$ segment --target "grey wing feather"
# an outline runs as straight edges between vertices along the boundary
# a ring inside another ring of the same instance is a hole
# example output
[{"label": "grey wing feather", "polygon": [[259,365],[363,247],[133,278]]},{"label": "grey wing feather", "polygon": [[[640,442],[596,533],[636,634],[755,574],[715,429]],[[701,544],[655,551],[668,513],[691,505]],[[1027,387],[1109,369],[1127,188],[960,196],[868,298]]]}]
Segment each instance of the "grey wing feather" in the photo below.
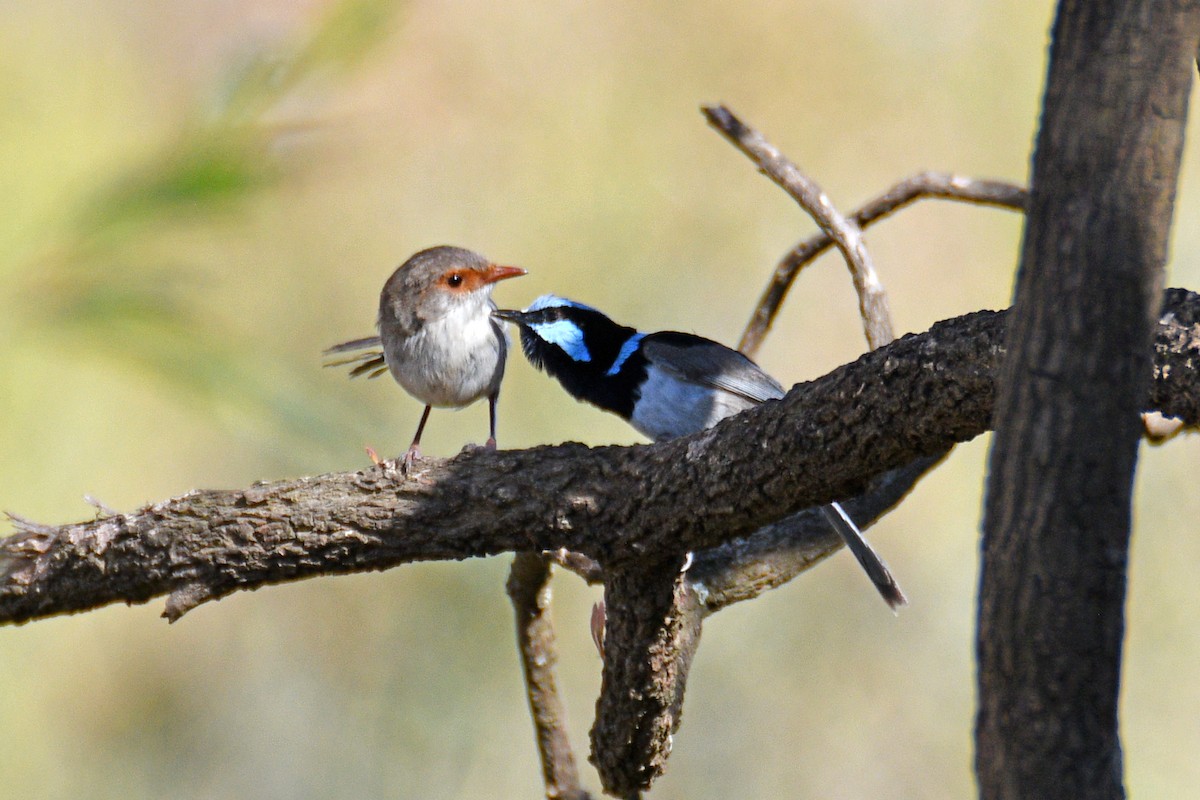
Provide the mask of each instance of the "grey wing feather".
[{"label": "grey wing feather", "polygon": [[660,368],[671,370],[690,382],[726,391],[756,403],[782,398],[785,393],[781,385],[746,356],[719,343],[678,345],[648,337],[642,347],[647,359]]},{"label": "grey wing feather", "polygon": [[372,348],[381,348],[382,345],[380,336],[371,336],[340,343],[329,348],[322,352],[325,355],[329,355],[363,349]]},{"label": "grey wing feather", "polygon": [[371,336],[341,343],[326,349],[323,354],[327,356],[350,353],[348,356],[328,361],[323,366],[330,367],[354,364],[349,376],[353,378],[365,375],[369,378],[376,378],[388,370],[379,336]]}]

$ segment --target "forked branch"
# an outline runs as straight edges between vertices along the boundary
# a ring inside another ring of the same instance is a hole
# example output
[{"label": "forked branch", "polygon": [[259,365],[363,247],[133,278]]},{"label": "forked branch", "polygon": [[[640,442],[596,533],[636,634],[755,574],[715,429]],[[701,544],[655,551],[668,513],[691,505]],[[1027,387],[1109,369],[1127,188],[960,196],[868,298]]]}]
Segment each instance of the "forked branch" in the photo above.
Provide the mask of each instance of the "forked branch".
[{"label": "forked branch", "polygon": [[868,344],[872,350],[889,343],[894,337],[886,295],[864,243],[858,226],[839,212],[819,186],[792,163],[773,145],[758,132],[744,124],[726,106],[709,106],[702,109],[711,125],[722,133],[802,206],[815,220],[823,232],[841,252],[846,260],[860,303],[860,311]]},{"label": "forked branch", "polygon": [[[129,513],[55,527],[17,520],[17,533],[0,542],[0,622],[18,622],[120,602],[137,603],[168,595],[166,615],[173,620],[197,605],[233,592],[317,575],[378,570],[413,561],[459,559],[508,551],[553,551],[563,547],[595,559],[605,571],[647,555],[703,550],[743,539],[769,523],[812,506],[861,493],[873,477],[976,436],[989,428],[997,367],[1003,354],[1004,313],[978,312],[905,337],[811,383],[796,385],[786,398],[732,418],[708,431],[657,445],[591,448],[570,444],[521,451],[467,452],[449,461],[429,460],[421,471],[407,477],[381,468],[260,484],[245,489],[194,492]],[[1169,290],[1156,341],[1156,375],[1147,407],[1196,425],[1200,418],[1200,297],[1183,290]]]}]

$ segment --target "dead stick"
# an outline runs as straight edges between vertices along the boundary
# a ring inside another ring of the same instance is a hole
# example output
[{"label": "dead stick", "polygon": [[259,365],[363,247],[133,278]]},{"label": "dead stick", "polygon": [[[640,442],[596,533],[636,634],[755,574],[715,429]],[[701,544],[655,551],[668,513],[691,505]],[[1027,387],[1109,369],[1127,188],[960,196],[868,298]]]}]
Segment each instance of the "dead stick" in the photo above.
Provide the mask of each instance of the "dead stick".
[{"label": "dead stick", "polygon": [[[849,218],[861,230],[915,201],[927,198],[937,198],[1024,211],[1029,192],[1023,187],[1002,181],[982,180],[942,172],[922,172],[902,180],[852,213]],[[822,231],[792,248],[777,265],[753,312],[737,348],[753,359],[764,340],[788,292],[801,270],[835,244],[829,235]]]},{"label": "dead stick", "polygon": [[589,796],[580,786],[576,765],[566,728],[565,708],[557,688],[554,671],[557,660],[556,640],[553,625],[549,615],[551,562],[538,553],[522,552],[515,555],[506,588],[514,609],[518,644],[539,753],[541,759],[547,798],[565,800],[588,800]]},{"label": "dead stick", "polygon": [[858,226],[837,211],[821,188],[759,133],[743,123],[725,106],[703,107],[708,122],[724,135],[811,215],[825,234],[830,238],[844,256],[857,292],[868,346],[873,350],[890,343],[894,337],[886,295],[864,243]]}]

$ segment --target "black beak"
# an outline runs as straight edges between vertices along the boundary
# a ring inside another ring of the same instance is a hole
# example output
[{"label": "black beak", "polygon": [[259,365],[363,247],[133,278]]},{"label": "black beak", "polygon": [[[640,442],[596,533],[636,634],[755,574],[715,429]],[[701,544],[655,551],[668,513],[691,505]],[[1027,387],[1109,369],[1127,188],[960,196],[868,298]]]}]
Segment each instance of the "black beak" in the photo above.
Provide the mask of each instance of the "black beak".
[{"label": "black beak", "polygon": [[508,310],[498,309],[491,312],[492,317],[514,323],[519,325],[524,323],[526,312],[518,310]]}]

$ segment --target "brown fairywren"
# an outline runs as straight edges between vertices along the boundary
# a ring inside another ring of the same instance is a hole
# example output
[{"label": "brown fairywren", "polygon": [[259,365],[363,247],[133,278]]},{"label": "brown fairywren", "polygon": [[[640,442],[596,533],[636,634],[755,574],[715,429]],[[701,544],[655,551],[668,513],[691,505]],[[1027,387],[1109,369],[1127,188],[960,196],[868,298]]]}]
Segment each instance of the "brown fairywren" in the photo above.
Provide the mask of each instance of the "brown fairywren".
[{"label": "brown fairywren", "polygon": [[486,396],[489,402],[490,436],[486,446],[495,448],[496,405],[507,352],[507,338],[501,324],[490,316],[496,308],[490,297],[494,282],[527,274],[523,268],[496,265],[477,253],[457,247],[438,246],[415,253],[392,274],[381,291],[378,321],[379,335],[341,343],[326,350],[326,355],[353,354],[325,365],[355,364],[349,375],[375,377],[386,371],[411,395],[426,405],[411,446],[401,460],[406,470],[419,456],[420,439],[432,407],[462,408]]}]

